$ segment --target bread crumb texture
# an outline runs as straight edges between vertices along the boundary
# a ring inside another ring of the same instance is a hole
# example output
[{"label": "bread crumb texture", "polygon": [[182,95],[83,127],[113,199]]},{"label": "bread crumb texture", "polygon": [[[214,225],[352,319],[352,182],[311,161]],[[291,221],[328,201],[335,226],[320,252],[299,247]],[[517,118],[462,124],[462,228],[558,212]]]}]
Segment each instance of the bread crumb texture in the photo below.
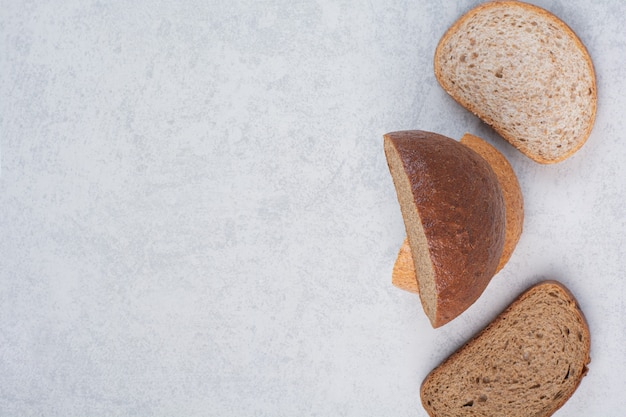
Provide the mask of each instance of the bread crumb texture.
[{"label": "bread crumb texture", "polygon": [[586,322],[573,297],[564,287],[555,282],[546,282],[531,288],[518,299],[481,333],[429,374],[422,386],[421,396],[423,404],[430,416],[549,416],[560,407],[573,393],[586,373],[589,360],[590,337]]},{"label": "bread crumb texture", "polygon": [[435,73],[442,87],[456,100],[494,128],[503,137],[525,154],[538,162],[547,163],[560,161],[573,153],[586,141],[594,122],[596,109],[596,87],[593,66],[586,49],[571,29],[556,17],[543,9],[520,2],[489,2],[470,11],[452,26],[439,43],[435,56]]}]

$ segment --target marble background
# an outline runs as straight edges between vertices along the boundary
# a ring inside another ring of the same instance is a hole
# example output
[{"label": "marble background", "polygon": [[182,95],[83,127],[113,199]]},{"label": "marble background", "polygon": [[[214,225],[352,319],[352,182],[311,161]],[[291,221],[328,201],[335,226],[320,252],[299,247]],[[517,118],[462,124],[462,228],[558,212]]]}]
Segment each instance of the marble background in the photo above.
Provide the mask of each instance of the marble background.
[{"label": "marble background", "polygon": [[[445,94],[433,78],[432,57],[437,42],[448,26],[477,1],[314,1],[0,1],[0,416],[425,416],[418,395],[421,380],[439,362],[485,325],[527,286],[546,278],[559,279],[576,295],[588,319],[592,337],[590,373],[557,416],[620,416],[626,409],[626,256],[625,176],[626,2],[539,0],[535,3],[559,15],[577,32],[590,51],[597,73],[599,104],[595,128],[586,145],[574,156],[558,165],[540,166],[525,158]],[[390,286],[391,267],[405,233],[381,143],[384,132],[416,128],[435,131],[458,139],[466,131],[482,136],[503,152],[516,170],[525,196],[525,231],[511,260],[474,305],[456,321],[433,331],[416,297]]]}]

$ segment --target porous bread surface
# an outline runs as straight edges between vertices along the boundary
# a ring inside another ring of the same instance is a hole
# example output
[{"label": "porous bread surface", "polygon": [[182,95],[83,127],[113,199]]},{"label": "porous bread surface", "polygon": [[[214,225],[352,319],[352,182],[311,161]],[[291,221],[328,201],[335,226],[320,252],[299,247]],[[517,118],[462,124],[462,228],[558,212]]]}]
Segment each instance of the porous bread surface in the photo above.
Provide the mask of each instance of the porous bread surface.
[{"label": "porous bread surface", "polygon": [[[523,227],[523,198],[520,186],[512,167],[504,156],[494,147],[477,136],[466,133],[461,139],[461,143],[474,151],[485,159],[495,173],[503,195],[505,207],[505,238],[503,250],[495,273],[503,268],[510,258],[520,238]],[[392,272],[392,284],[401,289],[415,293],[419,292],[416,273],[411,256],[411,250],[407,239],[405,239],[399,251]]]},{"label": "porous bread surface", "polygon": [[482,293],[495,272],[503,249],[505,233],[505,207],[498,180],[486,161],[473,151],[454,140],[434,133],[419,131],[405,131],[385,134],[385,153],[398,197],[416,270],[420,297],[426,313],[434,327],[438,327],[453,319],[468,308]]},{"label": "porous bread surface", "polygon": [[589,135],[595,118],[597,98],[594,69],[587,50],[571,29],[558,18],[541,8],[520,2],[510,1],[503,2],[493,1],[476,7],[463,16],[447,31],[437,46],[434,62],[435,74],[440,84],[455,100],[478,116],[523,153],[537,162],[552,163],[565,159],[581,147]]},{"label": "porous bread surface", "polygon": [[416,291],[419,295],[425,312],[434,327],[437,320],[437,293],[435,272],[429,249],[429,244],[418,208],[415,203],[415,198],[413,194],[413,186],[411,177],[406,173],[405,163],[392,138],[400,135],[385,135],[384,146],[385,154],[396,191],[407,233],[407,238],[412,242],[408,248],[411,254],[412,260],[411,264],[415,272],[416,284],[420,291]]},{"label": "porous bread surface", "polygon": [[524,417],[529,416],[550,416],[571,396],[586,373],[589,361],[590,339],[589,331],[583,315],[574,298],[567,289],[557,282],[549,281],[534,286],[519,297],[485,329],[431,372],[422,384],[421,395],[423,406],[431,417],[492,416]]}]

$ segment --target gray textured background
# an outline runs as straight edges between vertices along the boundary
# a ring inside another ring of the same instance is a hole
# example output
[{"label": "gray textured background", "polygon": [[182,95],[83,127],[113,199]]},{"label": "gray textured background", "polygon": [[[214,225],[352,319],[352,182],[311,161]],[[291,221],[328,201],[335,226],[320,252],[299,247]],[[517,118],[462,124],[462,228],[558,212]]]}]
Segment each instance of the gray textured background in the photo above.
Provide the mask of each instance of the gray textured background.
[{"label": "gray textured background", "polygon": [[[476,1],[181,1],[0,1],[0,416],[297,416],[425,416],[417,392],[425,374],[490,320],[526,287],[546,277],[561,280],[575,293],[588,318],[592,336],[592,361],[589,374],[558,416],[620,416],[626,408],[626,291],[624,282],[626,233],[625,125],[626,5],[620,1],[536,1],[564,19],[580,36],[592,55],[597,73],[599,104],[596,125],[586,145],[575,156],[557,165],[539,166],[522,156],[444,94],[432,74],[432,54],[441,34]],[[508,266],[494,279],[480,300],[458,319],[437,331],[431,328],[416,297],[390,286],[391,267],[404,235],[402,220],[382,150],[382,133],[409,128],[432,130],[458,139],[466,131],[485,137],[508,157],[519,176],[526,203],[525,231]]]}]

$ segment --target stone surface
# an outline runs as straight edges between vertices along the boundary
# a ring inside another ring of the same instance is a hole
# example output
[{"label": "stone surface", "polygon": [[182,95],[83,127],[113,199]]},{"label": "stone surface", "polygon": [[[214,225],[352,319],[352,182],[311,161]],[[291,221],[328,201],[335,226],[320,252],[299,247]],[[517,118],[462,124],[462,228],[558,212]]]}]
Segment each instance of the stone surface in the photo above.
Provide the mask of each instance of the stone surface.
[{"label": "stone surface", "polygon": [[[476,2],[402,1],[191,1],[187,2],[0,1],[0,415],[21,416],[243,416],[425,416],[417,392],[426,374],[530,285],[545,278],[559,279],[576,295],[589,322],[592,340],[590,373],[558,416],[618,416],[626,409],[626,361],[625,215],[626,177],[621,171],[626,157],[625,125],[626,5],[619,1],[536,1],[568,22],[588,47],[597,71],[599,102],[596,125],[585,147],[558,165],[540,166],[525,158],[448,97],[436,83],[431,66],[435,45],[448,26]],[[505,154],[518,174],[527,205],[524,233],[512,258],[476,304],[454,322],[433,331],[415,296],[392,287],[390,280],[393,263],[405,232],[381,145],[384,132],[406,129],[430,130],[459,139],[466,131],[483,137]]]}]

